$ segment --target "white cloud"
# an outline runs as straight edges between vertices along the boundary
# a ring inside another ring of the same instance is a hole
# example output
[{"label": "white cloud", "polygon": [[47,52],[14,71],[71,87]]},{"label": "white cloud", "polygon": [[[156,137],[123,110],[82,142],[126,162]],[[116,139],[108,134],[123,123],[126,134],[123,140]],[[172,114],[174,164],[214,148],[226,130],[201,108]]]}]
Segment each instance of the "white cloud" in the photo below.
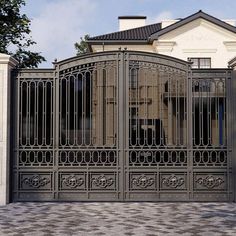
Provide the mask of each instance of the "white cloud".
[{"label": "white cloud", "polygon": [[96,4],[91,0],[59,0],[55,2],[46,3],[45,7],[41,13],[38,17],[32,19],[32,24],[31,26],[33,39],[38,43],[32,47],[33,50],[41,52],[46,59],[48,63],[43,63],[40,67],[44,66],[51,67],[50,63],[56,58],[59,60],[65,59],[75,55],[74,43],[87,33],[86,28],[86,24],[91,18],[96,9]]},{"label": "white cloud", "polygon": [[171,12],[169,11],[164,11],[160,13],[156,16],[152,16],[147,19],[147,23],[149,24],[152,24],[160,22],[163,20],[173,19],[173,16]]}]

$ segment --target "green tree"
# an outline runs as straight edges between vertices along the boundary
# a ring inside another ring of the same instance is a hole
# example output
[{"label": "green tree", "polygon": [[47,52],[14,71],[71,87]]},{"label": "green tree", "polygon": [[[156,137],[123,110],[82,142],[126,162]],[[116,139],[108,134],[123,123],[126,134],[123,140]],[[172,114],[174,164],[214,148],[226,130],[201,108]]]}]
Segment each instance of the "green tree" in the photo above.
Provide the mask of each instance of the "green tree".
[{"label": "green tree", "polygon": [[89,49],[87,41],[89,39],[89,35],[87,33],[84,37],[80,37],[80,42],[77,42],[74,44],[75,48],[77,51],[76,55],[78,56],[79,55],[84,54],[89,52]]},{"label": "green tree", "polygon": [[11,55],[16,59],[17,59],[19,63],[19,67],[34,68],[38,66],[42,62],[47,60],[37,52],[33,52],[30,50],[30,46],[36,43],[29,34],[31,33],[30,26],[31,20],[25,15],[20,12],[21,7],[25,5],[25,0],[0,0],[0,52],[5,53]]}]

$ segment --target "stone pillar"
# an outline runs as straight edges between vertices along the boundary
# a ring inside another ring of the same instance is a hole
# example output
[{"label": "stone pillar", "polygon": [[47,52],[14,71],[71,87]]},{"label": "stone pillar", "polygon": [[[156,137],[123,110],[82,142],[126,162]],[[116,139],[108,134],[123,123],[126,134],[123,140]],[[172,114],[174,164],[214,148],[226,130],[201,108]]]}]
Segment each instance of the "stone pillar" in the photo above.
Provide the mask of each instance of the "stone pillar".
[{"label": "stone pillar", "polygon": [[9,186],[10,160],[9,156],[10,146],[10,102],[11,104],[10,98],[11,98],[10,94],[11,88],[10,86],[11,82],[10,78],[11,74],[11,70],[17,65],[17,61],[13,58],[8,55],[0,53],[0,205],[6,205],[9,201]]}]

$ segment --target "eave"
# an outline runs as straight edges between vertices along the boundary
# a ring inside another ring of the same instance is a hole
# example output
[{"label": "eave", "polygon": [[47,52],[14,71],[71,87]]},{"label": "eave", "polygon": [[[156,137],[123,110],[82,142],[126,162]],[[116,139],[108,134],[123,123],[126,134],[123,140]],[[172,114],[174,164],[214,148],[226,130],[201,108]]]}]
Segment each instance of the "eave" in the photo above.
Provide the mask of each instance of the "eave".
[{"label": "eave", "polygon": [[207,14],[200,10],[200,11],[181,20],[159,31],[151,35],[150,38],[151,42],[158,39],[161,36],[172,31],[189,23],[199,18],[204,19],[225,29],[230,31],[234,33],[236,33],[236,27],[233,26],[227,23],[212,16]]}]

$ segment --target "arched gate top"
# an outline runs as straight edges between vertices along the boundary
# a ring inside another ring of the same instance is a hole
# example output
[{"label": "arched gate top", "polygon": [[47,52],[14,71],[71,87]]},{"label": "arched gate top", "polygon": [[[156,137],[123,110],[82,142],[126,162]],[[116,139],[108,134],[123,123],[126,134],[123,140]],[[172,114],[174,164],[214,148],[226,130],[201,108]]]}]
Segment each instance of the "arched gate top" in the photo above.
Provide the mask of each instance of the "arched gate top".
[{"label": "arched gate top", "polygon": [[111,51],[94,53],[73,57],[54,63],[58,70],[60,71],[75,67],[81,65],[89,63],[92,63],[106,61],[123,60],[121,59],[128,61],[126,60],[141,61],[147,63],[153,63],[182,70],[186,72],[191,64],[192,63],[183,60],[165,55],[154,53],[136,51],[122,50],[124,51],[118,50],[120,51]]}]

